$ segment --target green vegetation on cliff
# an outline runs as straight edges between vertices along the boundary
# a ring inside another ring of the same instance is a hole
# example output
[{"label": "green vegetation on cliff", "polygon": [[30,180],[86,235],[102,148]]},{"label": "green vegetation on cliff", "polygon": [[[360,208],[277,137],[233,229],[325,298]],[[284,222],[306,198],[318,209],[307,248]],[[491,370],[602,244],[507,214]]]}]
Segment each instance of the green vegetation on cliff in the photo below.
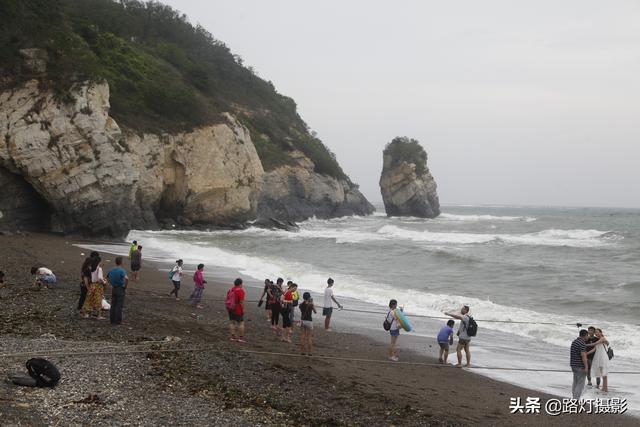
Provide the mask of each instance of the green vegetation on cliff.
[{"label": "green vegetation on cliff", "polygon": [[416,173],[419,177],[424,174],[426,170],[427,154],[426,152],[420,144],[419,141],[412,138],[404,137],[395,137],[391,142],[386,145],[382,156],[390,156],[392,161],[390,166],[394,167],[399,165],[403,162],[412,163],[416,164]]},{"label": "green vegetation on cliff", "polygon": [[[87,79],[107,80],[111,89],[111,114],[120,124],[137,131],[181,131],[222,120],[221,113],[230,111],[250,129],[259,155],[266,170],[271,170],[290,161],[287,152],[298,149],[314,160],[317,172],[340,178],[347,178],[331,151],[318,139],[309,134],[307,126],[297,113],[295,101],[276,92],[272,83],[261,79],[222,43],[203,28],[189,23],[186,16],[168,6],[155,2],[100,0],[3,0],[0,4],[0,84],[4,88],[35,77],[62,93],[75,81]],[[48,55],[46,76],[35,75],[23,67],[20,49],[33,47],[45,49]]]}]

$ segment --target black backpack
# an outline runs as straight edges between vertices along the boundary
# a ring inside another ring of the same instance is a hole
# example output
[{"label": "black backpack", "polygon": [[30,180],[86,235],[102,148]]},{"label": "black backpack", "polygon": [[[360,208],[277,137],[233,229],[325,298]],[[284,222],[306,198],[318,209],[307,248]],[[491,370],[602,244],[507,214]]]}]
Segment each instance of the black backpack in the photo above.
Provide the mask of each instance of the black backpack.
[{"label": "black backpack", "polygon": [[476,336],[478,328],[477,322],[470,316],[468,316],[468,321],[466,327],[466,332],[469,337],[473,337]]},{"label": "black backpack", "polygon": [[390,331],[392,323],[393,322],[388,321],[389,313],[388,313],[383,322],[383,326],[384,330],[389,331]]},{"label": "black backpack", "polygon": [[36,385],[39,387],[55,387],[58,383],[60,379],[60,373],[56,367],[50,362],[41,358],[32,358],[25,363],[30,376],[36,380]]}]

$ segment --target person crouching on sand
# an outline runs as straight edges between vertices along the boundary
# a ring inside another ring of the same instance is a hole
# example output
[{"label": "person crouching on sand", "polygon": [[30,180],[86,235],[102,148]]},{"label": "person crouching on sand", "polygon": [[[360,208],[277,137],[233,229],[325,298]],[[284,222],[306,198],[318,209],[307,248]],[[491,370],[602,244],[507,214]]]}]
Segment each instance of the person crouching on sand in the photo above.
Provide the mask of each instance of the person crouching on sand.
[{"label": "person crouching on sand", "polygon": [[393,298],[389,303],[389,311],[387,314],[386,320],[390,325],[389,334],[390,332],[390,343],[388,351],[388,356],[389,360],[394,361],[398,361],[399,359],[397,356],[396,351],[397,341],[400,334],[400,326],[397,321],[394,311],[397,307],[397,301]]},{"label": "person crouching on sand", "polygon": [[45,267],[31,267],[31,275],[34,276],[33,282],[33,286],[37,286],[40,289],[43,285],[46,289],[50,289],[57,281],[56,277],[53,272],[49,269]]},{"label": "person crouching on sand", "polygon": [[461,314],[460,315],[452,313],[445,313],[445,315],[461,320],[457,335],[458,333],[458,344],[456,349],[458,364],[457,362],[456,367],[462,367],[462,351],[464,348],[466,359],[466,363],[465,367],[471,367],[471,360],[470,345],[471,337],[467,333],[467,329],[469,324],[470,318],[468,314],[470,309],[468,305],[464,305],[461,310]]},{"label": "person crouching on sand", "polygon": [[243,283],[242,279],[238,278],[234,281],[234,286],[228,290],[227,297],[225,301],[230,321],[230,340],[245,343],[244,334],[244,321],[243,317],[244,313],[244,308],[245,292],[242,287]]},{"label": "person crouching on sand", "polygon": [[207,282],[203,279],[204,264],[199,264],[195,273],[193,277],[194,285],[194,289],[189,299],[189,303],[199,309],[201,309],[204,307],[200,304],[204,288],[204,286]]},{"label": "person crouching on sand", "polygon": [[439,351],[439,363],[447,364],[447,362],[449,351],[449,346],[453,344],[453,328],[455,324],[454,320],[448,320],[446,325],[441,328],[437,336],[437,341],[440,348]]},{"label": "person crouching on sand", "polygon": [[314,304],[309,292],[304,292],[303,297],[303,301],[299,306],[301,313],[301,329],[300,342],[301,354],[311,356],[312,354],[312,338],[313,328],[312,313],[316,313]]}]

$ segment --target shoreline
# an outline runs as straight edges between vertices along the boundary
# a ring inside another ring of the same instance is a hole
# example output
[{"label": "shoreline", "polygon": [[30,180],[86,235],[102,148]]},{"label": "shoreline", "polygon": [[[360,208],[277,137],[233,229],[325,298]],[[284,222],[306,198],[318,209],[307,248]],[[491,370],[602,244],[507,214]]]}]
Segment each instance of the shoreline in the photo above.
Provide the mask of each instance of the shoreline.
[{"label": "shoreline", "polygon": [[[101,244],[96,241],[41,234],[2,236],[4,262],[15,267],[0,266],[5,272],[10,286],[0,290],[1,301],[33,307],[55,298],[55,312],[44,315],[36,310],[28,311],[16,320],[11,317],[19,312],[20,307],[3,314],[2,337],[31,341],[49,333],[71,342],[97,342],[133,345],[151,337],[178,336],[178,346],[212,345],[226,363],[244,362],[234,367],[247,372],[225,371],[224,366],[211,366],[212,360],[206,353],[154,353],[161,361],[185,366],[181,376],[158,382],[141,380],[142,387],[166,387],[165,382],[177,384],[171,387],[173,395],[184,398],[199,368],[222,370],[214,381],[203,381],[202,388],[208,390],[215,384],[214,390],[204,401],[223,402],[222,416],[235,417],[235,411],[223,411],[229,396],[220,396],[220,386],[229,389],[228,383],[256,380],[267,371],[271,374],[255,388],[265,387],[265,393],[241,387],[233,392],[234,409],[240,406],[235,398],[253,403],[244,407],[249,425],[264,422],[260,416],[276,410],[285,414],[281,420],[267,419],[275,424],[337,424],[462,425],[561,424],[600,425],[604,422],[633,426],[636,420],[629,416],[564,415],[559,417],[540,415],[509,414],[509,398],[535,396],[545,401],[550,395],[494,380],[475,372],[440,366],[417,365],[435,363],[435,359],[403,347],[403,341],[411,341],[410,335],[402,335],[400,341],[401,360],[415,364],[394,364],[386,361],[386,342],[363,333],[326,333],[321,326],[321,310],[314,317],[314,354],[325,358],[300,358],[295,345],[278,343],[268,328],[263,309],[249,306],[246,325],[248,343],[242,348],[257,353],[237,353],[237,344],[228,342],[226,314],[222,300],[231,280],[204,274],[209,278],[204,297],[205,310],[194,310],[184,301],[193,289],[190,278],[183,279],[181,301],[175,302],[161,295],[170,289],[161,265],[145,261],[141,274],[141,281],[130,285],[124,310],[125,326],[117,327],[77,318],[73,310],[77,296],[77,271],[83,259],[79,254],[87,251],[74,246],[75,242],[85,245]],[[29,290],[28,269],[37,259],[59,276],[56,289],[40,292]],[[14,408],[16,421],[28,416],[11,399],[12,386],[4,384],[0,390],[0,414],[13,413],[6,408]],[[278,398],[273,401],[265,398],[284,390],[286,395],[299,396],[302,388],[306,401],[283,405]],[[285,378],[278,392],[271,390],[274,374]],[[247,286],[247,299],[254,300],[261,290]],[[20,367],[18,361],[11,360],[10,366],[2,369],[2,374]],[[329,357],[344,357],[345,353],[360,361],[334,360]],[[50,358],[63,366],[69,361],[62,356]],[[54,393],[74,380],[70,378],[49,393]],[[305,421],[299,418],[301,410],[310,418]],[[173,422],[186,422],[182,414]],[[269,405],[257,404],[261,399],[270,401]],[[289,382],[291,376],[305,384]],[[114,262],[105,262],[105,271],[112,266]],[[335,319],[339,330],[344,321]],[[380,358],[377,363],[361,361]],[[294,344],[298,339],[298,332],[294,331]],[[85,387],[87,395],[92,387]]]}]

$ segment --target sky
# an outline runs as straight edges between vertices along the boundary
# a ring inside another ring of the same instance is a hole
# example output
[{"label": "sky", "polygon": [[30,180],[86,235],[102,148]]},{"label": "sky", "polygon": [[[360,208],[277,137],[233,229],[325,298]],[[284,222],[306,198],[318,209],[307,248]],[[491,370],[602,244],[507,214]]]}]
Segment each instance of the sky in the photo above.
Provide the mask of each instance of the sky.
[{"label": "sky", "polygon": [[418,139],[429,154],[428,164],[436,180],[442,204],[490,204],[568,206],[640,207],[640,25],[640,2],[588,0],[536,1],[325,0],[319,1],[289,0],[163,0],[209,30],[214,37],[224,42],[263,78],[272,81],[279,92],[293,98],[303,119],[336,155],[341,165],[372,202],[381,201],[379,183],[384,146],[397,135]]}]

